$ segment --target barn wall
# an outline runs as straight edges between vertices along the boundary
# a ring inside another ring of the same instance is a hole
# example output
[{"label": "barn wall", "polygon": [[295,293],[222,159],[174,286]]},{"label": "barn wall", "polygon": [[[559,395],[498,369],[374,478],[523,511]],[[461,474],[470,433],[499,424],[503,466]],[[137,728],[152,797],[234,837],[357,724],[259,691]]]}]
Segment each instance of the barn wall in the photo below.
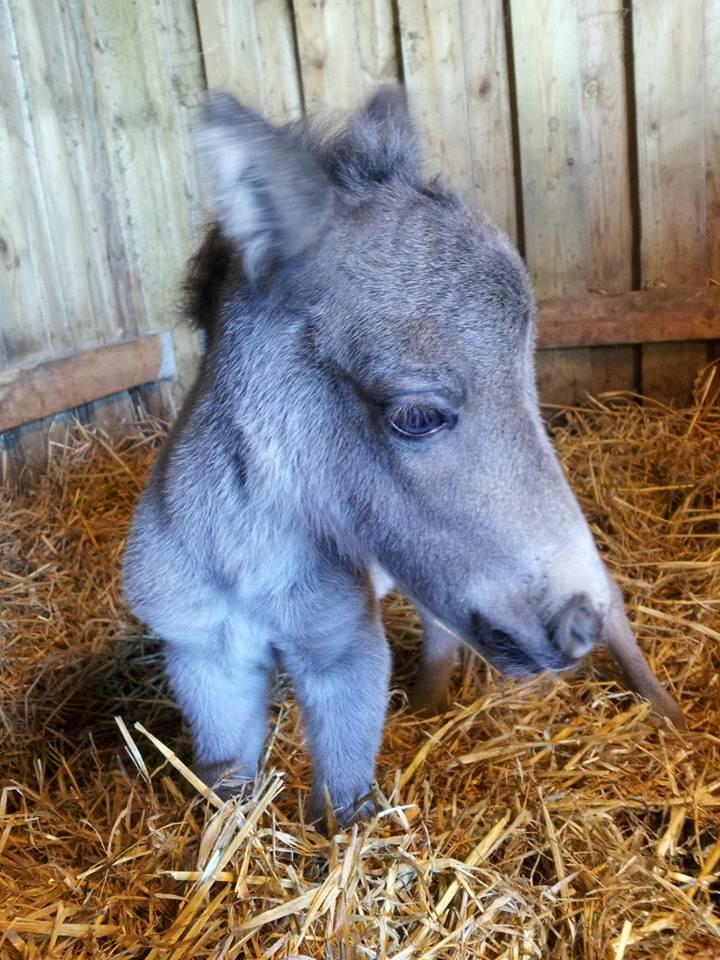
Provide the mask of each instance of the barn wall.
[{"label": "barn wall", "polygon": [[[42,0],[0,0],[0,95],[3,107],[0,119],[0,281],[0,369],[12,369],[171,326],[180,265],[192,246],[194,228],[200,217],[198,186],[189,133],[194,111],[202,97],[204,78],[192,0]],[[49,437],[64,433],[57,419],[7,433],[3,438],[5,472],[9,461],[43,458]],[[134,414],[138,394],[119,396],[76,412],[84,419],[98,419],[110,425]],[[174,332],[179,371],[178,391],[186,388],[197,349],[193,336],[181,328]],[[172,399],[167,387],[161,387],[151,397],[158,409],[166,408]]]},{"label": "barn wall", "polygon": [[[520,245],[541,297],[671,286],[696,288],[719,276],[720,192],[720,0],[492,0],[470,5],[459,0],[39,0],[0,0],[0,89],[4,127],[0,132],[0,369],[10,369],[151,331],[173,328],[179,373],[176,385],[143,392],[162,411],[182,394],[191,378],[198,345],[176,318],[177,278],[201,226],[201,197],[190,142],[191,122],[205,86],[225,86],[278,121],[320,108],[352,106],[379,82],[404,79],[410,92],[429,170],[441,169],[471,203],[488,211]],[[696,371],[710,356],[706,343],[544,351],[539,360],[540,391],[547,402],[577,401],[590,391],[637,389],[678,403],[688,400]],[[138,391],[82,412],[110,423],[134,412]],[[7,452],[45,446],[45,432],[24,428],[2,438]]]}]

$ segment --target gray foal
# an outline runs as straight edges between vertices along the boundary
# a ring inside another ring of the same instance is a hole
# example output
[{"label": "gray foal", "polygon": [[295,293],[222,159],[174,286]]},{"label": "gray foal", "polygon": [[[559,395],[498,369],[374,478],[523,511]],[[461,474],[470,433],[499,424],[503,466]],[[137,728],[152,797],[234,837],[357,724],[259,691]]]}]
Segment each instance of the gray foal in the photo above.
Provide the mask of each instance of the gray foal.
[{"label": "gray foal", "polygon": [[338,131],[301,124],[277,129],[225,93],[210,94],[197,140],[214,206],[214,225],[193,264],[188,284],[191,316],[205,329],[207,346],[197,382],[151,474],[135,516],[125,558],[125,592],[133,609],[164,641],[171,688],[192,730],[198,769],[210,783],[228,771],[252,779],[267,732],[267,703],[274,670],[286,670],[302,709],[314,770],[311,815],[322,815],[326,787],[342,824],[355,814],[371,788],[388,702],[390,656],[377,600],[394,583],[417,603],[426,633],[414,700],[429,709],[443,700],[460,639],[508,674],[566,669],[595,644],[616,593],[541,422],[534,378],[534,302],[526,270],[505,234],[437,180],[424,181],[403,90],[384,87]]}]

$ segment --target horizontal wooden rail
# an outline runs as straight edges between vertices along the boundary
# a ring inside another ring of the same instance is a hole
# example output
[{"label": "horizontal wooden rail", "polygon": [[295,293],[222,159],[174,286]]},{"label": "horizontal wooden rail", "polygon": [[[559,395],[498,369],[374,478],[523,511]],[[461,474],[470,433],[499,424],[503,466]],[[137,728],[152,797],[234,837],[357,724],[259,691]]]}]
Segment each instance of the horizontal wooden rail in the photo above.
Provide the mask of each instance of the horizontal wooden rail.
[{"label": "horizontal wooden rail", "polygon": [[541,300],[538,305],[538,348],[580,347],[690,341],[720,339],[720,286],[709,286],[693,291],[656,290],[632,292],[620,295],[590,295],[574,298],[561,298]]},{"label": "horizontal wooden rail", "polygon": [[0,432],[40,419],[133,387],[175,376],[175,363],[171,333],[167,331],[92,349],[66,358],[49,361],[32,367],[0,371]]},{"label": "horizontal wooden rail", "polygon": [[[642,291],[610,296],[599,295],[541,300],[538,309],[538,347],[544,349],[720,339],[720,287],[713,286],[693,291]],[[142,384],[173,376],[175,368],[171,334],[164,332],[86,351],[71,357],[47,362],[30,368],[0,372],[0,432]]]}]

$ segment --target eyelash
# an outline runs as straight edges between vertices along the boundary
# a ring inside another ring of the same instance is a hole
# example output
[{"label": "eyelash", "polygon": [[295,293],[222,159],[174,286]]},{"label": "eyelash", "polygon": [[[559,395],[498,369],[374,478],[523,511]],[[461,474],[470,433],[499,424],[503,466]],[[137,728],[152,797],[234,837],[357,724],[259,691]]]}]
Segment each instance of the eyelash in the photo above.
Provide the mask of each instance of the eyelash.
[{"label": "eyelash", "polygon": [[454,426],[457,418],[454,414],[450,414],[438,407],[418,404],[410,404],[389,412],[386,419],[389,427],[395,434],[403,439],[416,440],[422,440]]}]

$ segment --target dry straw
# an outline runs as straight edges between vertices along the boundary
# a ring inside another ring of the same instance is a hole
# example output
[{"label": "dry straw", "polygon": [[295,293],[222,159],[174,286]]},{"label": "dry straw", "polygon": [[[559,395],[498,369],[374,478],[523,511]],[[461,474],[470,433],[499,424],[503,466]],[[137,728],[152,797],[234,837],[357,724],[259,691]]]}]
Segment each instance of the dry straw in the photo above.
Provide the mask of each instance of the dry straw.
[{"label": "dry straw", "polygon": [[191,774],[188,738],[164,686],[157,642],[130,618],[118,593],[118,568],[131,508],[164,431],[156,421],[139,422],[121,442],[79,426],[53,452],[51,467],[28,494],[4,497],[0,519],[3,602],[0,833],[0,957],[5,958],[376,958],[582,958],[683,960],[720,957],[720,409],[710,403],[711,373],[693,410],[677,411],[619,396],[558,413],[553,431],[562,456],[610,565],[624,588],[639,638],[656,673],[684,706],[690,730],[681,736],[653,717],[646,705],[622,688],[601,652],[576,676],[509,683],[469,656],[455,683],[453,707],[432,720],[414,718],[405,708],[405,692],[419,633],[413,611],[401,598],[390,599],[385,613],[396,656],[395,690],[379,768],[380,815],[328,840],[302,823],[309,773],[296,706],[280,685],[261,778],[248,796],[224,804]]}]

